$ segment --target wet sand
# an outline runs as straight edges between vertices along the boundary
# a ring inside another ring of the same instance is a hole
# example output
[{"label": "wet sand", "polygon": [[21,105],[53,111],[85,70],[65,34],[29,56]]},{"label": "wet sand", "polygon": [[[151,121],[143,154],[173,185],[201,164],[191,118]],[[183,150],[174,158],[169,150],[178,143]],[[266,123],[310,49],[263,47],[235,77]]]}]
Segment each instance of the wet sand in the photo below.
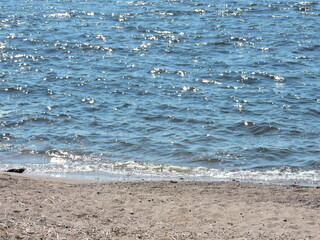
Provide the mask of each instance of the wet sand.
[{"label": "wet sand", "polygon": [[0,173],[0,239],[154,239],[161,240],[184,239],[320,239],[320,187],[308,187],[230,182],[186,182],[164,181],[83,181],[29,176],[24,174]]}]

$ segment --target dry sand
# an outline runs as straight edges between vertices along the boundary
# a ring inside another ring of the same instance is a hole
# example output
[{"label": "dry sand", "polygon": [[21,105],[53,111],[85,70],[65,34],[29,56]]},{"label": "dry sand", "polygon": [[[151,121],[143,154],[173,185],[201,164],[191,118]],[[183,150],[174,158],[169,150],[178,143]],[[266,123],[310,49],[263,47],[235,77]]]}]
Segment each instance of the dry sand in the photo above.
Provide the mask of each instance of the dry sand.
[{"label": "dry sand", "polygon": [[0,173],[0,239],[155,239],[159,240],[188,239],[320,239],[320,187],[313,187],[287,186],[231,182],[196,182],[150,181],[111,182],[83,181],[36,177],[18,174]]}]

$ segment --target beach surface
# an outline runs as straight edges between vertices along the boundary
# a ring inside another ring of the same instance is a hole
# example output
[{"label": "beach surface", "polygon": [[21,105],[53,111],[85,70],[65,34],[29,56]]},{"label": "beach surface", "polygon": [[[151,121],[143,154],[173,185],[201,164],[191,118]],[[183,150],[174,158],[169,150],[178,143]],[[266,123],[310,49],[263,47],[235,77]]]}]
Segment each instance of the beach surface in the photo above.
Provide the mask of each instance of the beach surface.
[{"label": "beach surface", "polygon": [[290,185],[273,185],[253,183],[227,182],[141,181],[86,181],[67,179],[36,177],[23,174],[0,173],[0,239],[155,239],[159,240],[188,239],[320,239],[320,188]]}]

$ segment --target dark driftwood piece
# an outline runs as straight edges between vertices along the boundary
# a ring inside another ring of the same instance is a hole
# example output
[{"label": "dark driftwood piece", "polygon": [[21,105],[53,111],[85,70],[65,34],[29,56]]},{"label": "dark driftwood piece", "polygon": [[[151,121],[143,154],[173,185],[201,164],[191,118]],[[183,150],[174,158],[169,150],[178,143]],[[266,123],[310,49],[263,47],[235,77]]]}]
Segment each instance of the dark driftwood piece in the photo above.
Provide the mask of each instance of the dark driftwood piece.
[{"label": "dark driftwood piece", "polygon": [[7,172],[18,173],[22,173],[27,169],[23,168],[19,168],[15,169],[9,169],[5,171]]}]

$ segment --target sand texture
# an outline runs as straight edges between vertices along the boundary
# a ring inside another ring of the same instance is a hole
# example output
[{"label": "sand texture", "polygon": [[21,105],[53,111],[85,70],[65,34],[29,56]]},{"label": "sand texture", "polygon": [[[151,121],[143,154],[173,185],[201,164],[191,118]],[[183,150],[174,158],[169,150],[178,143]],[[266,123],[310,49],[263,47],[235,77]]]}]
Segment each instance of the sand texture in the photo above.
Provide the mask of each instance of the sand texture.
[{"label": "sand texture", "polygon": [[186,239],[310,239],[320,239],[320,187],[286,186],[232,182],[196,182],[150,181],[113,182],[83,181],[37,177],[32,177],[22,174],[0,173],[0,239],[155,239],[159,240]]}]

